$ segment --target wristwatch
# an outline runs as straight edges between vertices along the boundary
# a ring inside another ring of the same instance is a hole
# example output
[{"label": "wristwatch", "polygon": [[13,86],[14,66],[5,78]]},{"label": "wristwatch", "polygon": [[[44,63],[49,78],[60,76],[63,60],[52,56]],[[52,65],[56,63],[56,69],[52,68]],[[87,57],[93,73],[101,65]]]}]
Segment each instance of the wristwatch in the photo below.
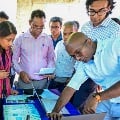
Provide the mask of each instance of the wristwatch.
[{"label": "wristwatch", "polygon": [[101,97],[100,93],[95,93],[94,92],[93,97],[95,97],[97,102],[101,102]]}]

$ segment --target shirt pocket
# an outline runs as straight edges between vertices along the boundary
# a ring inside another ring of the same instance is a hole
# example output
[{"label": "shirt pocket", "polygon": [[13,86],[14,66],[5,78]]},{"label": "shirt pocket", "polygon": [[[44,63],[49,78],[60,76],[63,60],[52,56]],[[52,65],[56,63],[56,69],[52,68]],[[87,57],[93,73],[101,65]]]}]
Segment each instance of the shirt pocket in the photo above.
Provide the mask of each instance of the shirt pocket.
[{"label": "shirt pocket", "polygon": [[45,59],[48,55],[48,50],[49,50],[48,46],[44,46],[46,45],[42,46],[41,51],[43,59],[44,57]]}]

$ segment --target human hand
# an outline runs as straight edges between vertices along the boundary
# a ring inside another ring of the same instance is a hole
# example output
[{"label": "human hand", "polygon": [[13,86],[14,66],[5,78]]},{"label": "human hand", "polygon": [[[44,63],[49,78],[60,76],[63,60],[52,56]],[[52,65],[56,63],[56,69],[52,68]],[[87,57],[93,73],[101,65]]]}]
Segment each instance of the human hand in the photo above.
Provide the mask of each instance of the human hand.
[{"label": "human hand", "polygon": [[62,116],[62,114],[55,112],[51,112],[53,113],[48,113],[47,115],[50,119],[51,120],[61,120]]},{"label": "human hand", "polygon": [[96,92],[101,92],[102,90],[102,88],[99,84],[96,89]]},{"label": "human hand", "polygon": [[4,70],[0,70],[0,79],[3,79],[9,77],[9,72],[7,72]]},{"label": "human hand", "polygon": [[98,102],[95,97],[94,98],[92,93],[90,96],[89,94],[89,96],[85,102],[83,112],[83,114],[94,114],[97,106],[98,104]]},{"label": "human hand", "polygon": [[13,95],[17,95],[19,92],[16,90],[11,89],[11,94]]},{"label": "human hand", "polygon": [[23,71],[21,71],[20,74],[20,78],[26,83],[30,83],[31,82],[27,73]]}]

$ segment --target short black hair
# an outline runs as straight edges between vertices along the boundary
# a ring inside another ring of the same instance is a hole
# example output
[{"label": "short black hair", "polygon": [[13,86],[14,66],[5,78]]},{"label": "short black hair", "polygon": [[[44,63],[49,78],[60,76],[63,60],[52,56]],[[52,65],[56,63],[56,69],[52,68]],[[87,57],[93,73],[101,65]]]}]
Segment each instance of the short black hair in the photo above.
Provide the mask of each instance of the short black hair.
[{"label": "short black hair", "polygon": [[120,25],[120,19],[116,18],[110,18],[113,20]]},{"label": "short black hair", "polygon": [[62,27],[62,18],[60,17],[55,16],[50,19],[49,23],[52,22],[59,22]]},{"label": "short black hair", "polygon": [[42,10],[38,9],[33,11],[32,10],[31,17],[30,19],[32,20],[35,16],[36,17],[42,18],[42,17],[46,18],[45,12]]},{"label": "short black hair", "polygon": [[64,23],[63,26],[74,26],[76,24],[72,21],[68,21]]},{"label": "short black hair", "polygon": [[73,22],[76,24],[77,28],[78,30],[80,26],[80,25],[78,21],[74,20]]},{"label": "short black hair", "polygon": [[9,17],[4,11],[0,11],[0,18],[4,18],[8,20],[9,18]]},{"label": "short black hair", "polygon": [[[113,13],[112,12],[112,9],[116,6],[113,5],[117,2],[114,2],[114,0],[107,0],[108,2],[108,7],[110,5],[111,12],[110,10],[108,13],[109,14]],[[95,1],[99,1],[97,0],[86,0],[86,9],[88,10],[90,5]]]}]

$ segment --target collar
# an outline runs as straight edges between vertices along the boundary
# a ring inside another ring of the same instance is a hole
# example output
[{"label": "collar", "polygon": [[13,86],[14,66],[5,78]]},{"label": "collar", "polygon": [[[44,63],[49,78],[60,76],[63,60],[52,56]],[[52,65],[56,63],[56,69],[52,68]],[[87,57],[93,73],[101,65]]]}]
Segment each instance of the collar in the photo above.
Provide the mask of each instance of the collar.
[{"label": "collar", "polygon": [[[62,39],[62,33],[60,31],[60,34],[56,40],[57,41],[63,40]],[[53,35],[50,35],[52,39],[53,40],[54,40],[52,36]]]},{"label": "collar", "polygon": [[[25,38],[30,38],[28,37],[32,36],[29,30],[28,29],[25,33],[23,32]],[[45,37],[46,35],[46,34],[42,32],[43,33],[39,33],[41,34],[37,37]]]},{"label": "collar", "polygon": [[[106,27],[110,24],[111,20],[111,19],[112,18],[109,17],[105,18],[101,24],[95,27],[102,27],[100,26]],[[90,25],[94,28],[95,28],[92,23],[90,20]]]}]

